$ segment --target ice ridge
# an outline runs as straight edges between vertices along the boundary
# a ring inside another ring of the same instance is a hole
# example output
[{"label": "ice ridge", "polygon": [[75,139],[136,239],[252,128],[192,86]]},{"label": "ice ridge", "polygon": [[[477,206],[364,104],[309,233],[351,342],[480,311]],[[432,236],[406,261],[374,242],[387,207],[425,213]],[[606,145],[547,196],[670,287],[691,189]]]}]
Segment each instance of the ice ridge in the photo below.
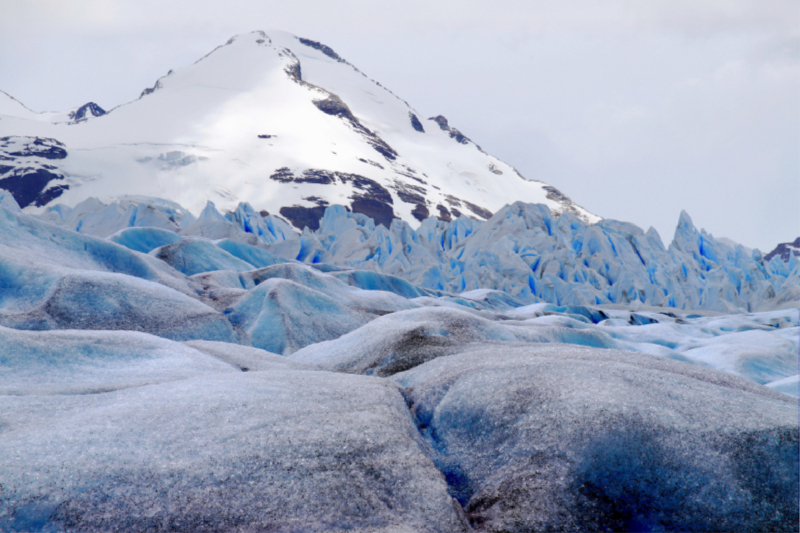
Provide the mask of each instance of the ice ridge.
[{"label": "ice ridge", "polygon": [[800,293],[800,261],[792,255],[787,263],[776,257],[767,262],[758,250],[751,251],[696,229],[687,213],[682,213],[672,242],[666,248],[654,228],[645,232],[633,224],[606,219],[591,225],[570,213],[553,214],[545,204],[509,204],[485,222],[462,216],[449,222],[429,217],[416,230],[398,218],[390,226],[376,225],[369,217],[338,206],[327,207],[316,231],[307,229],[299,236],[285,220],[270,214],[262,216],[246,203],[224,216],[210,202],[198,219],[175,204],[137,203],[127,200],[106,206],[91,199],[71,210],[60,205],[47,210],[41,217],[83,233],[105,237],[129,227],[151,226],[189,236],[230,240],[259,246],[275,256],[311,264],[372,271],[395,276],[424,289],[454,293],[483,289],[500,291],[523,303],[547,302],[559,305],[642,305],[727,312],[752,311],[790,304]]}]

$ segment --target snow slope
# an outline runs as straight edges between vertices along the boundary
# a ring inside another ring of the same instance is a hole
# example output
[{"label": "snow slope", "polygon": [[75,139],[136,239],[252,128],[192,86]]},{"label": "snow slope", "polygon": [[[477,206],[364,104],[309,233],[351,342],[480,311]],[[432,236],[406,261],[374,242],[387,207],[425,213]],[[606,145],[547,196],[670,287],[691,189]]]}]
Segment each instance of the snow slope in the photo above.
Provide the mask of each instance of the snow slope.
[{"label": "snow slope", "polygon": [[[395,216],[415,225],[432,214],[447,221],[462,213],[483,220],[506,204],[518,200],[548,205],[555,212],[571,212],[588,222],[600,220],[545,183],[524,180],[512,167],[489,155],[441,117],[426,118],[322,44],[281,32],[253,32],[230,40],[190,66],[169,72],[137,100],[105,112],[93,103],[63,114],[36,114],[3,92],[0,97],[0,187],[12,191],[19,204],[30,211],[58,202],[73,206],[91,197],[107,202],[129,194],[166,198],[199,213],[208,200],[229,211],[242,201],[291,221],[297,228],[314,227],[326,205],[342,204],[387,226]],[[58,160],[42,150],[42,144],[60,149]]]}]

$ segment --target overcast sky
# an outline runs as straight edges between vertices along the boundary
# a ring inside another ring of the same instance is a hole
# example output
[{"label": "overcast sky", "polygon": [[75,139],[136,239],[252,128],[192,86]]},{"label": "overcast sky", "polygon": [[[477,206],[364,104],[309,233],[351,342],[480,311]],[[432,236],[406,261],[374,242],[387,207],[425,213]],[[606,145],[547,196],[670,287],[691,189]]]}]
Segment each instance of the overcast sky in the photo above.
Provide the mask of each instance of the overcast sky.
[{"label": "overcast sky", "polygon": [[486,150],[516,167],[524,176],[550,183],[595,214],[656,228],[667,245],[671,241],[681,208],[687,210],[698,227],[765,252],[800,235],[800,3],[796,0],[503,1],[253,0],[202,1],[133,0],[0,0],[0,88],[36,111],[65,110],[93,100],[106,109],[134,99],[170,69],[190,64],[233,35],[260,29],[279,29],[320,41],[404,99],[426,117],[441,114]]}]

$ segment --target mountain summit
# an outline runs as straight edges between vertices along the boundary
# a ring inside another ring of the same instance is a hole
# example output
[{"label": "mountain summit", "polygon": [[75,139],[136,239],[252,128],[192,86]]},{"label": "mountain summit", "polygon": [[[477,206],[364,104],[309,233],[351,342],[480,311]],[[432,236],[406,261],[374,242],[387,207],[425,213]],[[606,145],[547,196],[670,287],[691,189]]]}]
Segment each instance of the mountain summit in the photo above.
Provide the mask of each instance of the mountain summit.
[{"label": "mountain summit", "polygon": [[0,188],[9,190],[22,207],[32,211],[57,203],[74,205],[93,196],[107,202],[128,195],[168,198],[198,213],[209,199],[222,209],[233,209],[241,201],[291,221],[296,228],[316,228],[326,206],[338,203],[388,226],[395,217],[416,224],[432,215],[447,221],[462,214],[485,221],[504,205],[518,201],[546,204],[554,213],[571,212],[587,223],[600,220],[554,188],[541,182],[525,180],[513,167],[488,154],[440,115],[426,119],[403,100],[367,76],[324,44],[285,33],[259,31],[237,36],[188,67],[171,71],[134,101],[106,111],[92,102],[65,113],[35,113],[0,91]]}]

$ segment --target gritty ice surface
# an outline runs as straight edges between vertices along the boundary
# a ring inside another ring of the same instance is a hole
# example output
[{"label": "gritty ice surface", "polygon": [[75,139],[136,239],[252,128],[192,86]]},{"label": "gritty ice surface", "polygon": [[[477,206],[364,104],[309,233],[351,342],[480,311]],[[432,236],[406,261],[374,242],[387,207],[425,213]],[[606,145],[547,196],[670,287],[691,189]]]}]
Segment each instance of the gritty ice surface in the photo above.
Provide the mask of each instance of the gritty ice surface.
[{"label": "gritty ice surface", "polygon": [[330,370],[381,375],[390,375],[439,356],[449,354],[463,343],[489,341],[494,342],[559,343],[609,349],[628,350],[718,369],[745,377],[757,383],[768,384],[797,374],[800,331],[797,311],[790,310],[744,315],[680,318],[657,312],[634,312],[582,306],[560,307],[549,304],[536,304],[511,311],[496,312],[478,311],[468,308],[424,307],[383,316],[356,330],[333,340],[311,345],[294,353],[292,359],[315,364]]},{"label": "gritty ice surface", "polygon": [[458,355],[441,357],[392,378],[402,386],[417,423],[435,451],[436,462],[449,481],[451,492],[462,504],[472,524],[480,531],[792,531],[798,528],[798,413],[796,400],[731,375],[673,361],[624,352],[566,346],[484,345],[468,348]]},{"label": "gritty ice surface", "polygon": [[183,379],[202,374],[232,372],[236,369],[202,351],[150,335],[124,331],[105,332],[93,331],[51,331],[45,332],[21,331],[0,326],[0,371],[2,378],[0,385],[0,395],[7,396],[74,394],[93,394]]},{"label": "gritty ice surface", "polygon": [[283,365],[243,374],[227,366],[216,374],[98,394],[76,394],[48,396],[1,396],[3,422],[0,519],[5,531],[135,531],[158,530],[189,531],[305,531],[344,530],[370,532],[437,532],[466,531],[460,508],[448,494],[445,479],[425,453],[425,446],[407,412],[403,398],[394,384],[365,377],[289,370]]}]

